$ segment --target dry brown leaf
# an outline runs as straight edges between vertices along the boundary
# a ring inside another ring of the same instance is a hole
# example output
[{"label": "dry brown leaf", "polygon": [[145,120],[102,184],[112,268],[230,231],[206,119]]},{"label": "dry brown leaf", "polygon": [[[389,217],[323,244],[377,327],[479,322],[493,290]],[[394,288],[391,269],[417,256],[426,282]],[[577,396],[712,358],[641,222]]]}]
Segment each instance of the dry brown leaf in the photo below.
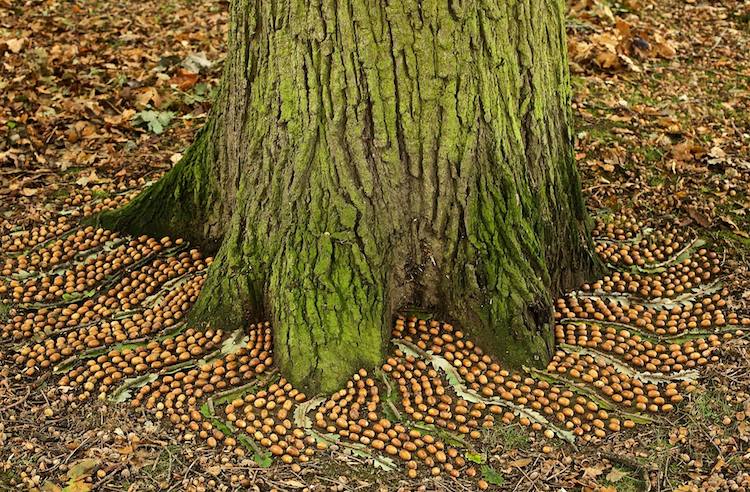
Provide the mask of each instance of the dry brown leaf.
[{"label": "dry brown leaf", "polygon": [[286,486],[297,489],[298,488],[302,488],[306,487],[305,483],[302,482],[298,480],[290,479],[283,482]]},{"label": "dry brown leaf", "polygon": [[154,107],[158,108],[161,103],[161,97],[158,91],[155,87],[147,87],[142,89],[141,89],[136,98],[136,103],[138,107],[143,108],[151,103]]},{"label": "dry brown leaf", "polygon": [[613,483],[617,482],[618,481],[627,476],[627,473],[622,471],[615,468],[612,468],[605,478],[609,481]]},{"label": "dry brown leaf", "polygon": [[520,458],[522,459],[517,459],[512,461],[507,464],[512,467],[522,468],[531,464],[532,460],[531,458]]},{"label": "dry brown leaf", "polygon": [[619,64],[619,58],[617,54],[609,51],[603,51],[598,53],[595,59],[596,63],[601,67],[606,69],[609,68],[616,68]]},{"label": "dry brown leaf", "polygon": [[689,483],[687,483],[677,487],[674,492],[697,492],[699,491],[698,487],[693,484]]},{"label": "dry brown leaf", "polygon": [[692,141],[686,140],[677,144],[672,147],[672,154],[675,159],[681,161],[687,161],[692,159],[692,155],[690,151],[692,145]]},{"label": "dry brown leaf", "polygon": [[571,39],[569,42],[569,52],[571,56],[574,60],[581,61],[586,60],[590,58],[593,50],[593,45],[589,43],[578,41]]},{"label": "dry brown leaf", "polygon": [[659,56],[669,59],[676,56],[676,50],[669,41],[665,40],[659,33],[655,33],[653,43]]},{"label": "dry brown leaf", "polygon": [[698,224],[702,227],[707,228],[711,226],[711,222],[709,218],[705,215],[693,207],[686,207],[686,211],[690,217]]},{"label": "dry brown leaf", "polygon": [[586,479],[586,478],[593,479],[601,475],[608,465],[600,463],[595,465],[589,466],[584,468],[583,478]]},{"label": "dry brown leaf", "polygon": [[602,33],[592,36],[590,38],[593,43],[601,47],[605,48],[614,53],[616,53],[617,48],[620,42],[619,37],[611,33]]},{"label": "dry brown leaf", "polygon": [[169,80],[169,84],[177,86],[181,91],[186,91],[192,88],[198,82],[199,76],[197,73],[194,73],[184,69],[179,69],[177,74]]},{"label": "dry brown leaf", "polygon": [[623,37],[628,38],[631,34],[631,26],[632,25],[620,18],[617,18],[616,21],[615,26],[617,30]]},{"label": "dry brown leaf", "polygon": [[111,181],[105,178],[101,178],[97,175],[95,170],[91,170],[90,174],[86,176],[83,176],[77,179],[76,182],[79,186],[86,186],[90,184],[96,184]]},{"label": "dry brown leaf", "polygon": [[5,43],[10,51],[17,54],[22,50],[25,43],[24,39],[13,38],[5,41]]}]

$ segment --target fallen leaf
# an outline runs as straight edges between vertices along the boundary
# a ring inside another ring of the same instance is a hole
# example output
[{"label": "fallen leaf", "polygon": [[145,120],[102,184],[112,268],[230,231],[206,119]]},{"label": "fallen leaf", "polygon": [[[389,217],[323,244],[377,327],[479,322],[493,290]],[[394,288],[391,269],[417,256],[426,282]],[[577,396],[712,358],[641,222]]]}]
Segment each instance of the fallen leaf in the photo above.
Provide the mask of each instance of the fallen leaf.
[{"label": "fallen leaf", "polygon": [[59,486],[51,482],[47,481],[42,485],[41,490],[43,492],[62,492],[62,488]]},{"label": "fallen leaf", "polygon": [[710,219],[696,209],[692,207],[686,207],[686,211],[691,218],[698,224],[702,227],[707,228],[711,226],[711,222]]},{"label": "fallen leaf", "polygon": [[596,55],[595,61],[598,65],[603,68],[613,68],[619,65],[619,58],[617,54],[609,51],[603,51]]},{"label": "fallen leaf", "polygon": [[152,132],[158,135],[164,132],[164,131],[176,114],[176,113],[169,111],[156,111],[146,110],[136,114],[133,120],[134,124],[147,127]]},{"label": "fallen leaf", "polygon": [[13,38],[5,41],[5,43],[10,51],[17,54],[21,51],[25,43],[24,39]]},{"label": "fallen leaf", "polygon": [[199,78],[199,74],[183,69],[179,69],[177,74],[170,79],[169,83],[178,87],[181,91],[186,91],[192,88],[197,82]]},{"label": "fallen leaf", "polygon": [[87,483],[82,480],[74,480],[65,487],[62,492],[89,492],[91,489],[91,485]]},{"label": "fallen leaf", "polygon": [[718,159],[722,159],[726,158],[726,152],[718,146],[713,146],[709,151],[709,155],[714,158]]},{"label": "fallen leaf", "polygon": [[627,476],[627,473],[624,472],[616,468],[612,468],[605,478],[610,482],[614,483],[618,481]]},{"label": "fallen leaf", "polygon": [[106,182],[110,180],[103,178],[101,178],[97,175],[95,170],[91,170],[90,174],[86,176],[81,177],[76,180],[76,184],[80,186],[86,186],[90,184],[96,184]]},{"label": "fallen leaf", "polygon": [[140,90],[140,91],[136,96],[136,103],[138,107],[143,108],[150,104],[157,108],[161,105],[161,97],[158,91],[155,87],[147,87]]},{"label": "fallen leaf", "polygon": [[512,461],[507,464],[512,467],[522,468],[529,465],[532,461],[532,459],[530,458],[523,458],[521,459],[517,459]]},{"label": "fallen leaf", "polygon": [[183,60],[182,65],[185,68],[190,72],[199,73],[203,70],[210,68],[214,64],[208,60],[206,54],[202,52],[198,53],[193,53],[189,55]]},{"label": "fallen leaf", "polygon": [[482,464],[486,462],[486,459],[484,455],[480,453],[473,451],[467,451],[466,456],[465,454],[466,459],[474,463],[478,464]]},{"label": "fallen leaf", "polygon": [[71,480],[78,480],[87,476],[99,463],[99,461],[94,459],[83,459],[78,462],[74,465],[68,470],[67,475]]},{"label": "fallen leaf", "polygon": [[677,487],[674,492],[698,492],[699,490],[697,486],[693,484],[690,483],[686,483]]},{"label": "fallen leaf", "polygon": [[284,484],[292,488],[303,488],[307,486],[302,482],[298,480],[291,479],[289,480],[284,481]]},{"label": "fallen leaf", "polygon": [[505,481],[503,476],[495,470],[489,466],[485,464],[481,468],[483,478],[490,484],[501,486]]},{"label": "fallen leaf", "polygon": [[602,464],[598,464],[592,466],[584,467],[584,472],[583,477],[584,479],[588,478],[593,479],[601,475],[606,467],[607,465]]},{"label": "fallen leaf", "polygon": [[692,140],[688,139],[674,145],[672,148],[672,155],[675,160],[686,162],[693,160],[693,147],[694,145]]}]

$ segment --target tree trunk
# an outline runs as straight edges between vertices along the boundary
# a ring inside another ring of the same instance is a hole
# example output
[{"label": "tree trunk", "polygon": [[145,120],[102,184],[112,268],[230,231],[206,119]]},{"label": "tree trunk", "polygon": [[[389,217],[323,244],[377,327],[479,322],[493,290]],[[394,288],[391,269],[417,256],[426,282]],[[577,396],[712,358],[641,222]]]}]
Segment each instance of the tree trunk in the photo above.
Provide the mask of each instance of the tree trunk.
[{"label": "tree trunk", "polygon": [[570,97],[562,0],[412,1],[366,0],[268,1],[233,1],[229,47],[221,89],[210,120],[186,155],[166,176],[123,209],[101,217],[104,225],[141,233],[180,235],[217,253],[191,319],[232,327],[266,315],[274,321],[275,358],[290,381],[310,391],[333,390],[359,368],[379,365],[387,347],[392,313],[399,308],[417,306],[456,323],[511,366],[546,363],[554,342],[550,322],[552,297],[585,275],[591,266],[580,185],[572,155]]}]

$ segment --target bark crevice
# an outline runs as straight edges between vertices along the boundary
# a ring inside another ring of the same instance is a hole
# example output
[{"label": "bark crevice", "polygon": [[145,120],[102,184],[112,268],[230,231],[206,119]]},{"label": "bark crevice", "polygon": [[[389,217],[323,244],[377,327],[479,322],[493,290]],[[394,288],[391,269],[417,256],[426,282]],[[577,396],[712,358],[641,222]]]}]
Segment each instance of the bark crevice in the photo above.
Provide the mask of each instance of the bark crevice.
[{"label": "bark crevice", "polygon": [[312,391],[333,389],[359,367],[375,367],[386,350],[393,310],[415,302],[457,323],[510,365],[542,364],[551,350],[550,309],[553,296],[591,270],[583,203],[571,145],[571,119],[562,0],[522,0],[456,4],[452,2],[383,2],[372,0],[275,1],[238,0],[233,4],[228,57],[220,94],[208,126],[180,164],[108,223],[131,230],[139,229],[138,214],[156,218],[152,230],[221,245],[193,314],[195,320],[237,325],[267,315],[274,323],[277,360],[290,381]]}]

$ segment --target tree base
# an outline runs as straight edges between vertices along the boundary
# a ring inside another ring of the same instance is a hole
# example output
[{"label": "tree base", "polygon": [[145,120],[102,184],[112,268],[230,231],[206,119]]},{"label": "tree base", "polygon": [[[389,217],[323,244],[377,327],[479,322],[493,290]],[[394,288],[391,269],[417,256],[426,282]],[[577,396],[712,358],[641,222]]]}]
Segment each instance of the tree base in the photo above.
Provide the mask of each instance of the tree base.
[{"label": "tree base", "polygon": [[592,271],[584,207],[572,152],[570,98],[562,2],[484,4],[384,4],[377,14],[357,1],[339,12],[290,1],[269,9],[249,1],[233,3],[228,56],[220,92],[207,127],[177,166],[124,210],[102,216],[102,223],[128,232],[179,235],[217,254],[191,319],[227,329],[268,316],[274,324],[276,359],[290,382],[311,392],[336,389],[358,368],[372,368],[383,358],[389,338],[389,321],[396,308],[410,304],[438,310],[512,366],[544,364],[552,351],[552,297]]}]

